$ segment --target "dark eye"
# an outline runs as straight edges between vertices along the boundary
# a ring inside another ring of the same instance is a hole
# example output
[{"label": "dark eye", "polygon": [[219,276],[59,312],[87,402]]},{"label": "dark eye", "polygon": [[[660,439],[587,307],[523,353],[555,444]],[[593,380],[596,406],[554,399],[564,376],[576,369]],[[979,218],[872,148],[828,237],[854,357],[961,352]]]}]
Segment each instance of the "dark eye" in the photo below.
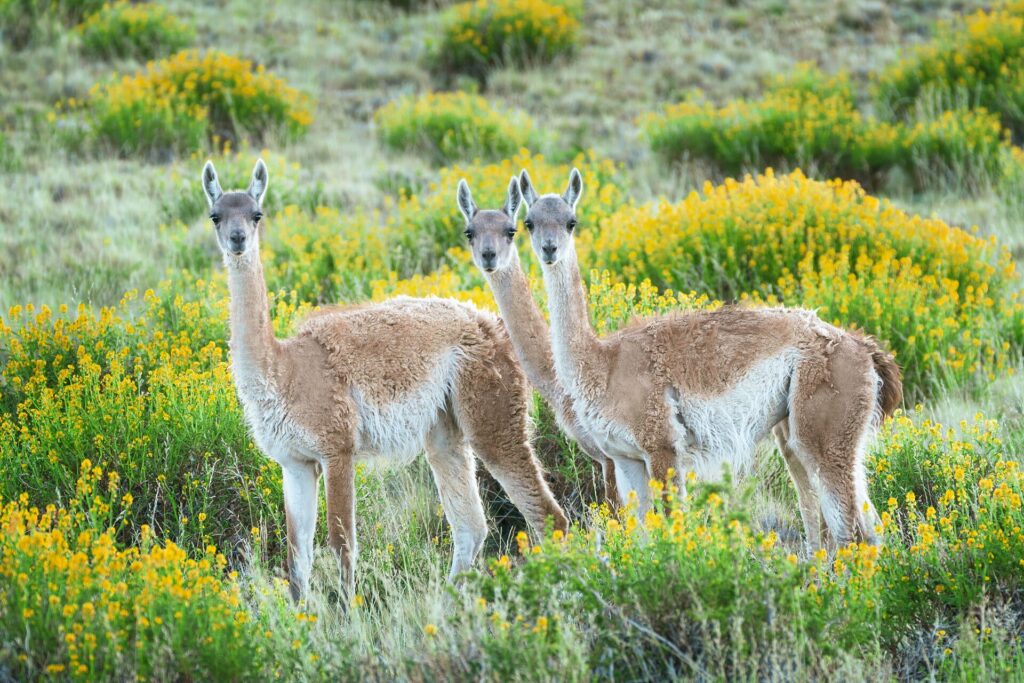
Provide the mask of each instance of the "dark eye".
[{"label": "dark eye", "polygon": [[252,218],[254,224],[258,224],[261,220],[263,218],[263,214],[258,212],[259,213],[254,214]]},{"label": "dark eye", "polygon": [[534,224],[532,220],[527,219],[524,223],[524,224],[527,229],[527,230],[532,232],[534,228]]},{"label": "dark eye", "polygon": [[466,230],[464,233],[468,241],[472,242],[474,234],[471,230]]},{"label": "dark eye", "polygon": [[567,224],[567,229],[570,233],[574,230],[577,225],[577,223],[576,219],[570,219]]},{"label": "dark eye", "polygon": [[515,236],[516,232],[515,228],[511,228],[506,231],[506,235],[509,240],[513,240]]},{"label": "dark eye", "polygon": [[210,214],[210,218],[214,225],[218,225],[220,223],[221,219],[220,215],[214,214]]}]

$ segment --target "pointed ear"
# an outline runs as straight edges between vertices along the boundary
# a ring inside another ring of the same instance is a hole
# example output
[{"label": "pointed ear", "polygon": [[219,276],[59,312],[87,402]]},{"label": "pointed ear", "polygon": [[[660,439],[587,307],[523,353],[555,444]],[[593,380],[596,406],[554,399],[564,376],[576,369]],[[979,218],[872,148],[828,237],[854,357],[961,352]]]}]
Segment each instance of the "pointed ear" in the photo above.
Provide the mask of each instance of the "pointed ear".
[{"label": "pointed ear", "polygon": [[211,208],[223,194],[215,169],[211,161],[208,160],[204,166],[201,178],[202,186],[210,207]]},{"label": "pointed ear", "polygon": [[255,165],[247,192],[260,206],[268,186],[268,171],[264,161],[260,158]]},{"label": "pointed ear", "polygon": [[508,188],[506,201],[501,210],[512,219],[515,224],[518,211],[522,202],[522,196],[517,178],[512,176]]},{"label": "pointed ear", "polygon": [[570,174],[569,183],[567,188],[563,196],[564,201],[568,204],[575,210],[578,201],[582,193],[583,187],[582,178],[578,169],[573,168]]},{"label": "pointed ear", "polygon": [[467,223],[469,223],[478,210],[472,198],[469,186],[465,179],[461,179],[458,184],[457,197],[457,204]]},{"label": "pointed ear", "polygon": [[527,171],[523,169],[520,174],[519,179],[520,192],[527,206],[527,209],[535,203],[539,197],[533,186]]}]

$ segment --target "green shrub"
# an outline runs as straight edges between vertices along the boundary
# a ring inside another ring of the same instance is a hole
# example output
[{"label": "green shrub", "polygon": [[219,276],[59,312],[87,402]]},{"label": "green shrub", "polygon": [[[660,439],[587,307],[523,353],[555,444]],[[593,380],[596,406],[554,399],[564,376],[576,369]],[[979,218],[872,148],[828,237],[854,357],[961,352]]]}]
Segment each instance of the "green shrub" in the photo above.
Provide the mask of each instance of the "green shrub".
[{"label": "green shrub", "polygon": [[460,160],[504,158],[528,145],[532,123],[524,114],[517,112],[506,115],[493,108],[485,98],[464,92],[449,93],[431,93],[418,97],[406,97],[392,102],[379,109],[374,116],[382,141],[392,149],[421,151],[431,156],[436,163],[449,163]]},{"label": "green shrub", "polygon": [[875,76],[874,95],[880,106],[899,115],[906,115],[921,106],[962,107],[983,107],[997,114],[1018,139],[1024,135],[1024,3],[1012,2],[988,11],[981,11],[953,22],[941,24],[934,38]]},{"label": "green shrub", "polygon": [[[82,106],[93,135],[124,154],[140,154],[159,157],[202,149],[207,143],[251,139],[258,142],[276,134],[289,139],[300,136],[312,121],[309,99],[289,86],[281,79],[265,72],[262,66],[254,68],[252,63],[220,52],[187,50],[148,66],[146,70],[94,88]],[[78,114],[73,108],[68,117]]]},{"label": "green shrub", "polygon": [[736,100],[719,109],[707,103],[687,102],[669,106],[662,113],[646,117],[642,125],[652,148],[671,160],[688,156],[709,160],[729,174],[738,174],[748,169],[782,165],[804,167],[830,177],[854,178],[871,187],[888,171],[898,168],[910,173],[920,187],[940,175],[956,175],[960,180],[987,179],[999,170],[999,161],[1005,140],[998,118],[983,111],[946,111],[937,118],[894,124],[863,115],[857,108],[846,76],[826,78],[813,67],[803,66],[794,73],[771,84],[762,99],[755,101]]},{"label": "green shrub", "polygon": [[246,594],[239,582],[223,574],[228,559],[211,544],[191,556],[173,542],[160,540],[150,527],[142,527],[131,545],[119,541],[117,532],[141,511],[130,493],[124,493],[118,473],[105,470],[84,459],[66,500],[43,509],[30,505],[27,495],[0,507],[0,577],[0,629],[6,636],[0,644],[0,660],[7,675],[19,680],[124,680],[129,679],[267,680],[296,669],[296,657],[288,657],[280,643],[306,635],[299,620],[281,618],[290,610],[279,591],[261,601],[261,613],[253,613],[245,603]]},{"label": "green shrub", "polygon": [[7,170],[15,170],[19,165],[19,161],[18,156],[10,144],[8,139],[4,132],[0,130],[0,169]]},{"label": "green shrub", "polygon": [[0,0],[0,30],[5,41],[10,43],[16,49],[23,49],[35,40],[54,35],[62,28],[75,25],[90,14],[99,10],[104,4],[104,0]]},{"label": "green shrub", "polygon": [[125,0],[120,0],[113,4],[107,4],[98,12],[88,17],[76,30],[81,36],[84,50],[90,54],[108,58],[133,57],[144,61],[185,48],[194,38],[194,32],[180,21],[163,6],[153,3],[132,3]]},{"label": "green shrub", "polygon": [[491,68],[498,65],[513,65],[522,66],[546,63],[561,55],[571,53],[578,41],[578,4],[556,3],[539,0],[472,0],[449,9],[440,42],[432,47],[430,59],[435,68],[446,74],[462,73],[484,79]]},{"label": "green shrub", "polygon": [[[771,531],[755,531],[750,521],[754,512],[743,487],[695,485],[683,504],[674,490],[667,506],[648,513],[643,520],[597,512],[591,526],[533,544],[524,535],[519,538],[519,558],[491,560],[490,571],[472,576],[472,585],[485,596],[478,609],[493,625],[493,634],[514,631],[525,650],[543,651],[570,637],[581,642],[592,677],[604,679],[655,679],[701,676],[718,679],[760,679],[772,672],[800,670],[803,678],[826,674],[848,652],[859,658],[884,651],[913,661],[922,645],[911,636],[924,633],[936,664],[950,666],[960,629],[973,631],[980,605],[1002,604],[1021,587],[1020,554],[1024,549],[1022,498],[1024,483],[1017,463],[1000,446],[998,423],[982,420],[966,425],[962,436],[926,421],[900,416],[886,427],[872,463],[878,469],[870,492],[879,505],[886,542],[882,547],[852,544],[830,557],[824,550],[803,561]],[[938,491],[936,501],[922,499],[884,476],[891,468],[925,469],[928,485]],[[519,654],[500,650],[494,655],[515,661]],[[475,617],[461,613],[452,618],[457,622]],[[657,500],[663,488],[652,483]]]},{"label": "green shrub", "polygon": [[598,230],[579,232],[580,250],[590,250],[587,262],[609,270],[629,282],[649,277],[657,286],[700,291],[727,300],[748,298],[816,309],[824,320],[867,330],[896,353],[910,396],[921,396],[976,376],[989,380],[1006,369],[1017,349],[1024,347],[1024,304],[1019,300],[1014,260],[1005,248],[934,219],[910,216],[883,202],[868,196],[853,182],[809,180],[799,172],[778,177],[770,173],[705,189],[703,197],[695,193],[680,203],[663,202],[654,207],[626,207],[604,220]]},{"label": "green shrub", "polygon": [[[279,528],[281,509],[271,500],[280,490],[280,473],[252,445],[229,377],[223,284],[190,293],[179,289],[165,299],[148,291],[140,309],[129,294],[118,308],[91,311],[82,305],[76,313],[16,306],[9,311],[11,326],[0,324],[0,352],[5,358],[0,388],[0,499],[11,500],[24,493],[39,507],[73,498],[79,462],[84,458],[119,477],[120,491],[131,495],[144,516],[130,520],[120,540],[127,542],[137,537],[142,522],[187,548],[203,548],[205,539],[223,547],[233,547],[239,531],[257,527]],[[210,311],[202,301],[212,293]]]}]

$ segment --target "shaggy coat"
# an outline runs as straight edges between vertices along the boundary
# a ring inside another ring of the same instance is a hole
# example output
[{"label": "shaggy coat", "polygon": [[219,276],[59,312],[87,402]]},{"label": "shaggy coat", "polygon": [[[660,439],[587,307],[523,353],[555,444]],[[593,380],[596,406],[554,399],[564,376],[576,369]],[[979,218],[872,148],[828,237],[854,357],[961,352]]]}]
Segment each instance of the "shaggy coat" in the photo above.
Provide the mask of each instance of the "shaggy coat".
[{"label": "shaggy coat", "polygon": [[599,340],[589,324],[586,299],[572,238],[575,205],[583,186],[576,170],[565,195],[535,196],[525,171],[521,177],[533,247],[541,259],[551,318],[552,343],[556,373],[573,400],[577,416],[597,439],[599,448],[614,460],[621,486],[635,490],[645,507],[648,478],[665,479],[669,471],[714,474],[724,462],[739,470],[751,462],[757,442],[774,430],[796,486],[810,545],[820,545],[821,514],[833,542],[841,544],[858,537],[874,542],[877,516],[867,494],[863,458],[869,436],[884,415],[891,414],[903,398],[896,363],[872,339],[834,327],[807,310],[727,307],[712,311],[681,313],[641,321]]},{"label": "shaggy coat", "polygon": [[267,170],[260,160],[248,192],[222,193],[211,163],[202,176],[229,276],[232,369],[241,403],[259,449],[282,466],[288,537],[288,571],[294,597],[306,592],[312,564],[319,478],[325,476],[329,544],[338,553],[343,587],[352,595],[356,554],[354,465],[360,458],[383,457],[406,462],[425,449],[453,535],[452,576],[472,565],[486,535],[486,524],[475,476],[474,452],[478,455],[534,528],[542,530],[549,516],[557,529],[566,529],[567,520],[548,489],[528,439],[528,388],[503,325],[493,316],[456,301],[399,297],[380,304],[327,309],[311,316],[291,339],[277,340],[273,334],[256,230]]},{"label": "shaggy coat", "polygon": [[497,303],[501,317],[508,329],[517,357],[530,382],[552,409],[563,432],[577,442],[583,452],[601,466],[607,502],[615,508],[621,503],[612,462],[600,449],[577,417],[571,398],[556,376],[550,341],[549,329],[535,300],[528,280],[522,268],[514,240],[517,227],[517,215],[522,200],[517,179],[513,177],[509,186],[506,202],[500,210],[479,210],[473,202],[469,187],[465,180],[460,181],[457,196],[458,205],[466,221],[465,231],[475,263],[480,267]]}]

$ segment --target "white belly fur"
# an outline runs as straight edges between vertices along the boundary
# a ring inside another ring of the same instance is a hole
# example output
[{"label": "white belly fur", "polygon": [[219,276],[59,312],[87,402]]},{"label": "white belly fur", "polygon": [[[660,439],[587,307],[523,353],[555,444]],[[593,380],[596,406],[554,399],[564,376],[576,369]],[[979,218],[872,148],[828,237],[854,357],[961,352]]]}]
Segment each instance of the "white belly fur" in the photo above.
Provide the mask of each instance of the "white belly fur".
[{"label": "white belly fur", "polygon": [[705,397],[670,391],[665,395],[670,409],[670,419],[675,432],[674,446],[681,468],[694,471],[703,478],[715,479],[721,476],[723,465],[727,463],[734,473],[744,473],[751,463],[756,445],[787,413],[789,385],[799,358],[795,349],[760,362],[738,383],[719,396]]},{"label": "white belly fur", "polygon": [[423,450],[428,433],[451,395],[459,364],[464,356],[459,349],[453,348],[440,357],[428,381],[396,402],[380,405],[367,401],[359,387],[353,387],[352,394],[359,416],[359,424],[356,441],[356,453],[358,457],[385,458],[397,464],[409,462]]},{"label": "white belly fur", "polygon": [[[364,399],[359,387],[353,387],[352,393],[359,419],[355,445],[356,458],[382,458],[396,464],[408,463],[423,450],[428,432],[436,422],[439,412],[444,409],[463,354],[454,347],[440,358],[428,382],[413,392],[390,404],[377,405]],[[290,418],[287,408],[271,384],[257,373],[250,373],[236,364],[233,368],[239,397],[256,445],[267,456],[284,466],[289,461],[322,461],[323,447],[313,434]]]}]

